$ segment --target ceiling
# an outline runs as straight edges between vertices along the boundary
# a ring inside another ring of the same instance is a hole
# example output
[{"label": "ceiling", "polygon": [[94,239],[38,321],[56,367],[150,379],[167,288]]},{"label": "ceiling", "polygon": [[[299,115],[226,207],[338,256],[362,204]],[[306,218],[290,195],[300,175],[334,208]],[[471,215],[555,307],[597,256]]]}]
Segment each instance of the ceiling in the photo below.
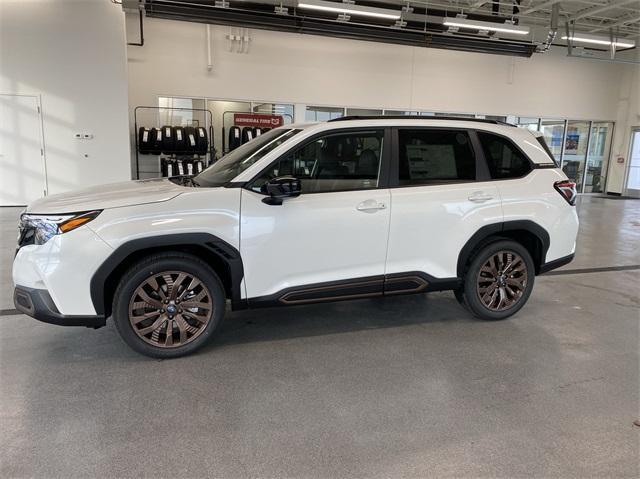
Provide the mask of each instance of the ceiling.
[{"label": "ceiling", "polygon": [[[545,51],[549,44],[567,44],[562,38],[569,24],[572,32],[631,39],[640,45],[640,0],[354,0],[358,8],[381,8],[403,13],[400,21],[392,21],[356,15],[341,17],[336,13],[298,8],[299,0],[140,0],[147,16],[226,25],[340,37],[380,42],[519,56],[530,56],[535,52]],[[525,37],[503,32],[483,32],[455,29],[443,25],[443,20],[463,13],[470,20],[500,24],[512,21],[517,25],[530,27],[530,34]],[[129,7],[138,4],[138,0],[122,0]],[[333,0],[338,5],[343,5],[342,1],[354,4],[353,0]],[[552,24],[557,25],[556,34],[551,35]],[[591,46],[605,51],[609,47]]]}]

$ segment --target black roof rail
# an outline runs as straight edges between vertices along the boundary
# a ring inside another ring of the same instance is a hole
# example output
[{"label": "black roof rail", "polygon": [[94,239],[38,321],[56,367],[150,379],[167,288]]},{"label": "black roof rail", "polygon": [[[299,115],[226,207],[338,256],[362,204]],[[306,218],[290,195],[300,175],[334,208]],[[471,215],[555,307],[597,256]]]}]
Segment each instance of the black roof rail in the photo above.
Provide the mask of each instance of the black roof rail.
[{"label": "black roof rail", "polygon": [[334,122],[356,120],[366,120],[389,119],[409,119],[432,120],[446,120],[465,121],[486,123],[493,124],[516,127],[516,125],[498,120],[473,118],[469,118],[445,116],[434,116],[412,115],[353,115],[349,116],[345,116],[327,120],[327,122]]}]

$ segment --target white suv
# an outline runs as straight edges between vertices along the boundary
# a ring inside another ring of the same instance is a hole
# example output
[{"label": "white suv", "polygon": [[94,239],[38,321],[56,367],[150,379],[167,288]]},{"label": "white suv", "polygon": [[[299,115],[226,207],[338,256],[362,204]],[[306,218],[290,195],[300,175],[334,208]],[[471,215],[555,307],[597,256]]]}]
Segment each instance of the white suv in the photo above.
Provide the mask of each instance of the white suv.
[{"label": "white suv", "polygon": [[458,300],[477,317],[491,320],[507,318],[519,310],[530,296],[536,275],[566,264],[573,258],[578,227],[575,186],[558,168],[539,134],[494,121],[403,117],[350,117],[317,124],[290,125],[267,132],[225,156],[198,176],[128,182],[43,198],[31,205],[21,217],[19,243],[13,267],[15,308],[37,319],[54,324],[99,327],[111,316],[122,338],[136,351],[154,357],[175,357],[194,351],[212,336],[223,318],[227,299],[234,310],[453,289]]}]

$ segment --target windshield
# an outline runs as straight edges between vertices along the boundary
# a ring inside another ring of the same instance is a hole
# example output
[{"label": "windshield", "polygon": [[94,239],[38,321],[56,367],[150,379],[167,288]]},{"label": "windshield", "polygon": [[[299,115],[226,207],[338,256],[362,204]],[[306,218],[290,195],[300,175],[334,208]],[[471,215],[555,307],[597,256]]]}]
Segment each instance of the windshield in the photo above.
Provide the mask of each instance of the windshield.
[{"label": "windshield", "polygon": [[205,187],[212,187],[223,186],[232,180],[249,167],[290,138],[302,130],[281,129],[277,128],[261,135],[230,152],[194,178],[196,184]]}]

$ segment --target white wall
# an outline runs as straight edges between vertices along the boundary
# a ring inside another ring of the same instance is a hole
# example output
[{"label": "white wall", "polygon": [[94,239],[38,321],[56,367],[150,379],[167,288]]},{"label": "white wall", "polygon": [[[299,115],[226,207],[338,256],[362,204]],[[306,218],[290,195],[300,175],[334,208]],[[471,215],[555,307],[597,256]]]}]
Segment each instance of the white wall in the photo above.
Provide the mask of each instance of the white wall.
[{"label": "white wall", "polygon": [[[229,27],[213,26],[213,72],[206,71],[205,25],[148,18],[145,22],[145,47],[129,47],[130,105],[156,104],[158,95],[204,96],[233,99],[273,100],[290,103],[411,109],[585,119],[616,120],[619,80],[626,66],[566,57],[564,48],[544,55],[534,55],[531,59],[402,46],[251,29],[252,40],[249,54],[230,53],[225,35]],[[136,16],[129,18],[130,36],[136,37]]]},{"label": "white wall", "polygon": [[[623,193],[625,175],[629,162],[631,131],[632,127],[640,127],[640,65],[633,68],[627,68],[621,78],[620,87],[618,91],[617,114],[615,132],[612,147],[612,155],[608,174],[607,191],[614,193]],[[616,162],[619,157],[624,159],[623,163]]]},{"label": "white wall", "polygon": [[[130,155],[128,135],[127,71],[124,23],[124,16],[121,7],[106,0],[0,0],[0,93],[37,95],[41,96],[49,194],[59,193],[71,189],[130,178]],[[73,137],[76,132],[86,132],[95,135],[93,140],[78,140]]]}]

